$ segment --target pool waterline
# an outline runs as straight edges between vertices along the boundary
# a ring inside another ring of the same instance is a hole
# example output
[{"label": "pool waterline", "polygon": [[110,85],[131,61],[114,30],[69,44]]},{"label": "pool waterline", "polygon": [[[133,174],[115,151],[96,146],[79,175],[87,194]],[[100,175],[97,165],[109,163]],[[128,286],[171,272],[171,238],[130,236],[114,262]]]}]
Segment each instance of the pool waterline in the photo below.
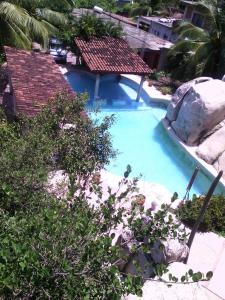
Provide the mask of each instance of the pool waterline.
[{"label": "pool waterline", "polygon": [[[117,119],[110,130],[114,148],[119,151],[119,155],[106,167],[107,171],[122,177],[128,163],[132,168],[132,176],[138,176],[142,174],[142,180],[163,185],[172,193],[176,191],[182,199],[185,192],[186,188],[196,165],[192,158],[181,149],[168,135],[160,120],[164,117],[166,112],[165,108],[154,105],[145,105],[146,95],[142,93],[140,103],[133,101],[136,97],[136,92],[134,88],[114,78],[106,75],[106,79],[101,81],[100,88],[100,96],[105,100],[98,102],[103,104],[101,112],[97,114],[91,112],[91,117],[101,119],[114,113]],[[71,73],[67,75],[67,80],[75,91],[80,92],[88,91],[93,96],[94,82],[94,77],[81,73]],[[199,194],[206,193],[212,181],[207,175],[200,171],[192,188],[191,193],[195,193]],[[222,192],[222,189],[218,188],[217,192]]]}]

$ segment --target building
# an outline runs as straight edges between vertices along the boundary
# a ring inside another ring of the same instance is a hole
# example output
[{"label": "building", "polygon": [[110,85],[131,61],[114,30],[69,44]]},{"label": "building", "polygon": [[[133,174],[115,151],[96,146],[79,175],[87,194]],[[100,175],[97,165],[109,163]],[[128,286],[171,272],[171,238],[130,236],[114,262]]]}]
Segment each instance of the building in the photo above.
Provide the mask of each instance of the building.
[{"label": "building", "polygon": [[175,43],[178,37],[178,35],[174,32],[173,28],[179,21],[184,20],[191,22],[194,25],[204,29],[208,28],[207,20],[206,16],[204,16],[199,7],[199,1],[181,0],[180,3],[180,13],[175,14],[175,17],[166,18],[162,18],[154,16],[150,17],[142,16],[139,17],[137,27],[142,28],[147,31],[165,40]]},{"label": "building", "polygon": [[173,27],[176,23],[176,22],[181,20],[182,19],[172,18],[168,18],[152,17],[140,16],[138,19],[137,27],[139,28],[143,28],[147,31],[164,40],[167,40],[173,43],[177,40],[178,35],[173,31]]},{"label": "building", "polygon": [[183,11],[183,19],[188,21],[192,23],[194,25],[204,29],[207,29],[207,20],[206,16],[203,15],[199,7],[198,6],[198,2],[193,1],[181,0],[181,8]]},{"label": "building", "polygon": [[12,117],[18,114],[24,114],[30,116],[34,116],[42,110],[43,106],[47,105],[48,101],[52,101],[60,92],[66,92],[72,96],[76,95],[63,76],[58,66],[55,62],[51,55],[32,51],[20,50],[5,46],[4,48],[6,56],[8,73],[9,77],[8,79],[9,83],[3,95],[3,106],[7,114]]}]

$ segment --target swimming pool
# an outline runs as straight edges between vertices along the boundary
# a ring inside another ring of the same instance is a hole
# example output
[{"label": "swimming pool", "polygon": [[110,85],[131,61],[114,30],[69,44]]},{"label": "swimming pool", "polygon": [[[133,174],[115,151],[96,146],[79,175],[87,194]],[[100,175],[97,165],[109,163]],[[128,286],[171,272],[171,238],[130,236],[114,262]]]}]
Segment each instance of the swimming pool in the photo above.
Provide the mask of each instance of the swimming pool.
[{"label": "swimming pool", "polygon": [[[143,92],[141,95],[140,104],[133,101],[136,97],[137,93],[134,88],[125,81],[120,78],[113,76],[105,76],[101,79],[99,95],[102,100],[102,111],[96,114],[92,113],[92,118],[102,118],[108,115],[115,114],[115,122],[111,128],[111,132],[114,148],[118,150],[119,154],[115,160],[112,160],[107,170],[117,175],[122,176],[128,164],[132,166],[132,175],[135,176],[142,174],[142,180],[163,185],[171,192],[178,192],[179,196],[183,197],[190,178],[195,168],[195,163],[190,156],[185,153],[180,147],[171,140],[160,121],[165,115],[166,111],[165,107],[152,104],[145,104],[148,96]],[[91,100],[93,97],[95,80],[94,76],[87,73],[79,72],[67,73],[66,78],[72,87],[77,92],[88,92],[90,96],[89,106],[93,104]],[[191,193],[206,193],[210,185],[211,181],[201,170],[198,175],[196,180],[192,188]],[[218,188],[216,192],[222,192],[222,188]]]}]

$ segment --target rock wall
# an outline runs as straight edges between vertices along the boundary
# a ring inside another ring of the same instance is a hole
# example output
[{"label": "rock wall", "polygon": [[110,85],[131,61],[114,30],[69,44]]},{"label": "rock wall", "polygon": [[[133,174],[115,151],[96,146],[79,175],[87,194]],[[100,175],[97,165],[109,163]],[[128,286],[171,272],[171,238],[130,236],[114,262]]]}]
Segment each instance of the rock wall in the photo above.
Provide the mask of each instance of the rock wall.
[{"label": "rock wall", "polygon": [[225,82],[221,80],[215,79],[208,77],[199,77],[180,86],[174,94],[171,102],[168,107],[166,117],[177,136],[186,144],[190,146],[197,146],[196,152],[198,156],[213,166],[218,170],[222,169],[225,174]]}]

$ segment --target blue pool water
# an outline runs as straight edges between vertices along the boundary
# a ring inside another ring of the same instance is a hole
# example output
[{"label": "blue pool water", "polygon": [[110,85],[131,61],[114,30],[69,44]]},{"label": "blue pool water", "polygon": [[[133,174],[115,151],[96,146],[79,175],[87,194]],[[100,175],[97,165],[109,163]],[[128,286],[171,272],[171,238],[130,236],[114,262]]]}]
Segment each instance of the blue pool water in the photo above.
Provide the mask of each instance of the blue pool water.
[{"label": "blue pool water", "polygon": [[[123,175],[127,165],[130,164],[132,168],[132,175],[135,176],[142,174],[142,180],[157,183],[162,185],[172,192],[177,192],[181,198],[185,193],[185,190],[196,165],[190,157],[172,141],[163,127],[160,121],[165,115],[166,111],[165,108],[151,104],[145,105],[146,95],[142,93],[140,104],[133,102],[137,94],[134,88],[133,88],[122,81],[118,82],[118,78],[114,77],[106,76],[101,81],[99,94],[103,104],[101,112],[96,114],[91,112],[92,118],[98,118],[99,120],[108,115],[115,114],[115,122],[111,128],[111,132],[114,148],[120,152],[114,161],[113,159],[108,167],[107,165],[107,170],[117,175]],[[73,72],[68,74],[66,78],[76,92],[88,92],[92,100],[93,94],[95,79],[91,74]],[[192,188],[191,193],[206,193],[210,185],[211,181],[203,172],[199,172],[198,176]],[[222,188],[218,188],[216,192],[222,192]]]}]

